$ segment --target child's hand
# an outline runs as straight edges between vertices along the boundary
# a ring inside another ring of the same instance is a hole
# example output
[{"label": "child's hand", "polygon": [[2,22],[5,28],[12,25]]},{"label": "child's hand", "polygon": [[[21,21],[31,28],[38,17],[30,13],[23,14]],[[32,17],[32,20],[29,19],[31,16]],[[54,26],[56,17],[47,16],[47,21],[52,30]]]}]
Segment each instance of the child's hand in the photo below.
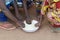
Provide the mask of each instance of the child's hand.
[{"label": "child's hand", "polygon": [[18,22],[16,23],[18,27],[24,28],[25,26],[23,22]]}]

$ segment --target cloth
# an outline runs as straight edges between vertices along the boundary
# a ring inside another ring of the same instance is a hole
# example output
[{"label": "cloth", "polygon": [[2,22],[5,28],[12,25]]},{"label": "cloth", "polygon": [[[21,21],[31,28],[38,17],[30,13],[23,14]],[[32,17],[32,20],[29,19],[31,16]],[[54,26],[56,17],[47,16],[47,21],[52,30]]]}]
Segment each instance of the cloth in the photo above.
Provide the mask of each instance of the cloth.
[{"label": "cloth", "polygon": [[60,9],[60,1],[58,2],[56,2],[56,8],[59,9]]},{"label": "cloth", "polygon": [[7,5],[11,3],[11,2],[15,0],[5,0],[5,4]]},{"label": "cloth", "polygon": [[57,22],[60,20],[56,20],[55,16],[54,18],[55,14],[53,17],[52,12],[48,13],[47,16],[49,21],[52,25],[52,26],[57,28],[60,27],[60,22]]}]

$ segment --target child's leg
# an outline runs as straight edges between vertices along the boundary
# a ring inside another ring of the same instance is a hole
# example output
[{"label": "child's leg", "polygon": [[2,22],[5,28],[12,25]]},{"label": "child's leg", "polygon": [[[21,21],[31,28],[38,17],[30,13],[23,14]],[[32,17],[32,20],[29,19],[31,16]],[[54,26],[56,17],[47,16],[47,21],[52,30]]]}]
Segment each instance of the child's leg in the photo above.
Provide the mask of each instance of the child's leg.
[{"label": "child's leg", "polygon": [[17,3],[16,0],[14,0],[13,4],[15,9],[15,14],[17,18],[17,19],[22,20],[22,16],[21,16],[17,7]]},{"label": "child's leg", "polygon": [[20,22],[21,26],[22,24],[24,28],[24,25],[22,21],[22,16],[21,16],[17,7],[17,5],[16,0],[14,0],[13,4],[14,2],[14,5],[16,16],[18,20],[18,22]]},{"label": "child's leg", "polygon": [[30,15],[28,12],[26,2],[28,0],[23,0],[23,7],[25,12],[26,18],[26,22],[29,24],[31,24],[31,20]]}]

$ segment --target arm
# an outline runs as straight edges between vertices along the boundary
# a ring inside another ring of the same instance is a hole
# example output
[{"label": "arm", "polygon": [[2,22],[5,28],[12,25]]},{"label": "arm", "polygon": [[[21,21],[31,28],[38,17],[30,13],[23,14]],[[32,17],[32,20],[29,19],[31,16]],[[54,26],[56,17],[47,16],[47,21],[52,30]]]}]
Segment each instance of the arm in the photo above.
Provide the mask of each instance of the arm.
[{"label": "arm", "polygon": [[31,24],[31,19],[27,9],[26,2],[28,0],[23,0],[23,5],[26,17],[26,20],[28,24]]},{"label": "arm", "polygon": [[16,17],[20,20],[22,20],[22,17],[19,12],[17,5],[17,1],[15,0],[14,0],[13,4],[15,9],[15,13]]},{"label": "arm", "polygon": [[18,21],[12,14],[6,7],[3,1],[4,0],[0,0],[0,6],[2,10],[7,17],[13,21],[18,25],[19,25],[18,22]]}]

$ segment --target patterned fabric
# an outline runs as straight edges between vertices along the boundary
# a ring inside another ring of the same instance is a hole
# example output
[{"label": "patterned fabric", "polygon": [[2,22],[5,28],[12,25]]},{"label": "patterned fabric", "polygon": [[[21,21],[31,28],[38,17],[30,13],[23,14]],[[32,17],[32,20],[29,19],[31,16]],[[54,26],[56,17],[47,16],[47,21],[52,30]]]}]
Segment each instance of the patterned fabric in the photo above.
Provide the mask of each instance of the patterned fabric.
[{"label": "patterned fabric", "polygon": [[56,15],[53,11],[52,13],[52,17],[54,17],[56,21],[60,22],[60,19],[58,15]]},{"label": "patterned fabric", "polygon": [[44,4],[45,6],[48,5],[49,5],[48,0],[46,0]]},{"label": "patterned fabric", "polygon": [[55,3],[56,4],[56,8],[59,9],[60,9],[60,1]]},{"label": "patterned fabric", "polygon": [[42,15],[46,15],[45,14],[47,11],[47,9],[49,6],[48,0],[46,0],[44,1],[42,7],[43,5],[42,10],[44,13],[42,13]]},{"label": "patterned fabric", "polygon": [[[60,27],[60,16],[59,18],[60,15],[58,10],[54,11],[52,11],[47,13],[47,16],[50,23],[51,21],[52,26],[55,27]],[[56,7],[58,9],[60,9],[60,1],[56,2],[52,2],[54,3],[51,5],[52,8]],[[44,7],[42,7],[45,12],[47,8],[51,8],[48,6],[50,6],[48,2],[47,0],[44,2]],[[55,7],[52,7],[53,6]],[[53,10],[54,9],[52,9],[52,10]]]}]

